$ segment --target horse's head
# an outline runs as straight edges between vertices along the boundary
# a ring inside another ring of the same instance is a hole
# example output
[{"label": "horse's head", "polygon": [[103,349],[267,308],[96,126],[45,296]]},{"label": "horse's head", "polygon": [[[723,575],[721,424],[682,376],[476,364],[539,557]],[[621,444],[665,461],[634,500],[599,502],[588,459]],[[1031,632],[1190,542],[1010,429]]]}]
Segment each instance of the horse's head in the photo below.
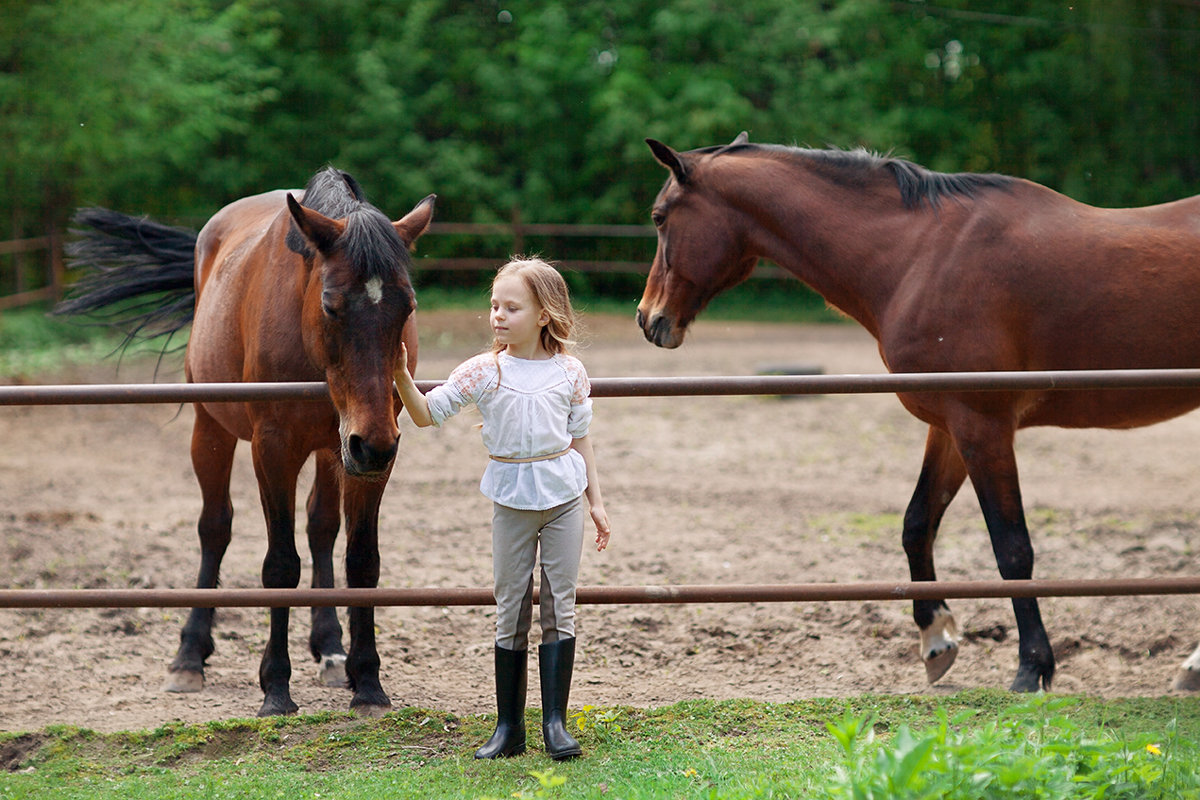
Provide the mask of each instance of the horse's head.
[{"label": "horse's head", "polygon": [[646,140],[656,159],[672,172],[654,202],[652,217],[658,236],[657,248],[644,293],[637,310],[637,321],[647,339],[660,347],[675,348],[682,343],[687,327],[714,296],[746,278],[754,268],[758,257],[747,253],[745,240],[738,225],[735,212],[703,178],[700,162],[724,149],[746,143],[746,133],[741,133],[730,145],[682,153],[652,139]]},{"label": "horse's head", "polygon": [[432,220],[435,195],[424,198],[406,216],[394,223],[367,202],[353,204],[337,219],[300,204],[289,194],[286,201],[295,226],[288,245],[302,255],[308,272],[301,323],[306,353],[311,363],[323,371],[339,420],[343,464],[348,474],[362,477],[387,476],[397,450],[399,402],[394,396],[392,375],[400,357],[402,341],[408,345],[410,364],[416,359],[415,298],[409,275],[410,249]]}]

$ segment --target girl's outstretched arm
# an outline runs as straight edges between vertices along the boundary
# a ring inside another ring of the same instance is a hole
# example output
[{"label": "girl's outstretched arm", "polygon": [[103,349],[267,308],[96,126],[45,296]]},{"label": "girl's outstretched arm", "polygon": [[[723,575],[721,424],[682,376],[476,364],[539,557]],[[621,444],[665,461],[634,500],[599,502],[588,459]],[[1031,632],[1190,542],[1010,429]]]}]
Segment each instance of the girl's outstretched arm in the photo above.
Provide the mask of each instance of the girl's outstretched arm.
[{"label": "girl's outstretched arm", "polygon": [[588,485],[584,493],[589,503],[591,516],[597,530],[596,542],[598,551],[603,551],[608,545],[611,532],[611,526],[603,502],[593,448],[592,444],[588,436],[572,439],[571,447],[582,455],[586,464]]},{"label": "girl's outstretched arm", "polygon": [[402,344],[399,364],[394,374],[395,383],[404,406],[413,422],[419,427],[427,427],[433,424],[426,399],[415,384],[408,367],[408,360],[407,347]]}]

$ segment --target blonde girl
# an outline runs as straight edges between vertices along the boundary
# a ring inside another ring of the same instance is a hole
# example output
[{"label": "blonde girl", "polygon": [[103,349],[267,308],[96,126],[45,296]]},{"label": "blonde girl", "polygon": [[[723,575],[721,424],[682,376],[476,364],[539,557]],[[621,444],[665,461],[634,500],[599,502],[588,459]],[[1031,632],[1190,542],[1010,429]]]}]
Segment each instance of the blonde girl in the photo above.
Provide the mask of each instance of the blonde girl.
[{"label": "blonde girl", "polygon": [[[482,437],[490,458],[479,488],[493,503],[493,565],[497,616],[494,652],[498,722],[494,735],[475,753],[476,758],[508,757],[526,750],[524,719],[527,679],[528,638],[532,624],[533,572],[540,548],[540,619],[542,634],[539,655],[545,750],[557,761],[581,755],[581,748],[565,727],[575,648],[575,598],[582,547],[586,499],[595,530],[597,551],[606,549],[611,531],[602,498],[589,431],[592,414],[589,379],[582,363],[569,352],[575,319],[565,281],[554,267],[538,258],[515,258],[499,270],[492,284],[490,323],[494,338],[491,349],[454,368],[446,382],[422,396],[405,366],[397,370],[396,381],[405,408],[417,426],[439,425],[468,405],[477,405],[483,418]],[[401,354],[400,365],[407,365],[407,353]]]}]

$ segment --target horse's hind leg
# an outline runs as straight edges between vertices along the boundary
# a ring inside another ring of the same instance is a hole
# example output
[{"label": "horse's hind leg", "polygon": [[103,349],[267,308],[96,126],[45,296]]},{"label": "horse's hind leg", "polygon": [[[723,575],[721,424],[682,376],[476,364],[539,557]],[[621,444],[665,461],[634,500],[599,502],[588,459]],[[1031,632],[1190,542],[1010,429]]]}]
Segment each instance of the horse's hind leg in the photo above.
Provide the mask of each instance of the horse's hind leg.
[{"label": "horse's hind leg", "polygon": [[[338,457],[331,451],[318,451],[316,455],[316,475],[307,503],[307,534],[313,563],[312,588],[331,588],[335,585],[333,550],[340,524],[341,498]],[[342,630],[335,607],[313,607],[310,647],[313,656],[319,665],[319,678],[325,686],[344,687],[348,685],[345,666],[346,654],[342,644]]]},{"label": "horse's hind leg", "polygon": [[[193,466],[201,491],[203,504],[198,526],[201,560],[196,586],[203,589],[214,588],[218,585],[220,565],[230,540],[233,511],[229,490],[231,472],[237,439],[231,435],[197,403],[191,448]],[[165,689],[171,692],[196,692],[203,687],[205,661],[214,650],[212,631],[214,608],[193,608],[180,634],[180,646],[169,668]]]},{"label": "horse's hind leg", "polygon": [[[923,465],[914,493],[905,514],[902,539],[913,581],[936,581],[933,552],[939,525],[947,508],[965,480],[966,469],[950,438],[944,431],[931,427],[927,439]],[[913,617],[920,631],[921,656],[926,668],[928,682],[933,683],[945,674],[953,664],[958,652],[957,627],[953,616],[944,600],[914,600]]]},{"label": "horse's hind leg", "polygon": [[[1015,432],[1010,421],[981,415],[973,415],[956,429],[955,438],[976,492],[989,533],[1001,577],[1006,580],[1027,580],[1033,578],[1034,554],[1023,510],[1013,443]],[[1019,660],[1018,671],[1010,687],[1014,692],[1035,692],[1040,688],[1049,690],[1055,669],[1054,656],[1036,598],[1013,598],[1012,603],[1017,624],[1019,641]]]}]

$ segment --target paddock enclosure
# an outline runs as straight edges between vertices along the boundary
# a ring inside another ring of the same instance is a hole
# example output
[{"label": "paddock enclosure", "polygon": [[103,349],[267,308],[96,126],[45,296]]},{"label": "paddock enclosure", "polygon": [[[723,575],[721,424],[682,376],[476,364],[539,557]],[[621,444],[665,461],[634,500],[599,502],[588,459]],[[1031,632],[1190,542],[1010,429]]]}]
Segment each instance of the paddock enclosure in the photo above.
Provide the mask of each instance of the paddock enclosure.
[{"label": "paddock enclosure", "polygon": [[[925,429],[889,394],[855,394],[782,399],[772,397],[598,398],[593,434],[615,537],[606,553],[585,550],[580,582],[588,586],[908,581],[899,523],[918,469]],[[955,601],[965,640],[955,668],[934,687],[926,684],[908,602],[826,602],[581,606],[574,704],[657,705],[695,697],[789,699],[864,693],[946,693],[974,687],[1004,688],[1016,663],[1016,638],[1007,599]],[[193,585],[198,503],[187,452],[192,408],[168,405],[0,407],[0,585],[11,588],[184,588]],[[255,714],[260,697],[256,669],[267,631],[263,608],[220,609],[205,690],[179,696],[159,691],[187,609],[130,609],[0,609],[0,730],[28,730],[60,723],[114,731]],[[1017,436],[1018,456],[1040,579],[1196,576],[1200,417],[1191,415],[1137,431],[1031,429]],[[474,587],[490,585],[490,505],[475,489],[485,457],[470,415],[439,430],[417,430],[403,418],[399,457],[381,514],[382,587]],[[1043,611],[1059,664],[1053,689],[1113,696],[1169,694],[1176,667],[1196,646],[1198,597],[1173,596],[1043,599]],[[870,335],[852,325],[797,326],[699,321],[680,351],[663,352],[645,343],[632,318],[585,315],[589,330],[581,354],[593,377],[754,374],[762,365],[814,365],[830,375],[884,372]],[[382,680],[394,703],[459,714],[491,712],[491,610],[487,607],[394,607],[376,610]],[[974,496],[963,492],[949,510],[937,545],[941,580],[990,580],[999,576]],[[234,469],[234,539],[222,570],[226,588],[257,588],[265,540],[248,449],[242,446]],[[421,313],[421,379],[436,379],[487,342],[486,313]],[[293,694],[303,713],[346,709],[347,693],[319,686],[305,646],[306,625],[292,629]],[[30,383],[149,382],[155,365],[142,360],[26,377]],[[167,361],[159,382],[179,381],[177,362]]]}]

